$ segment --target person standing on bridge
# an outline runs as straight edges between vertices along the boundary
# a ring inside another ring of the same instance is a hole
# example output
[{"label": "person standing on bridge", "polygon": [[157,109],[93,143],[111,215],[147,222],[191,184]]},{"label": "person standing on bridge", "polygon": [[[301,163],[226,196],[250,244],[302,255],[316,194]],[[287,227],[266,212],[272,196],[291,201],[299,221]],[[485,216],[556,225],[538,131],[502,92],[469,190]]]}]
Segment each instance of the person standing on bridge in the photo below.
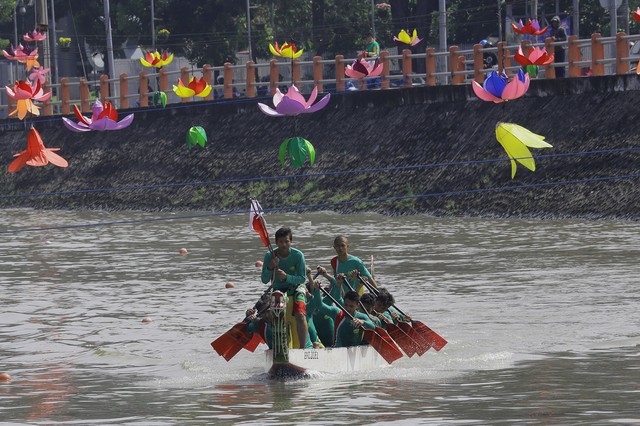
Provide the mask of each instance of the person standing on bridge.
[{"label": "person standing on bridge", "polygon": [[[565,29],[559,24],[561,24],[559,16],[554,16],[551,20],[552,30],[551,28],[550,36],[554,42],[563,42],[567,40],[567,35]],[[554,46],[554,62],[558,63],[561,62],[565,62],[565,45],[561,46]],[[564,65],[559,67],[554,67],[555,71],[556,78],[565,78],[565,69]]]}]

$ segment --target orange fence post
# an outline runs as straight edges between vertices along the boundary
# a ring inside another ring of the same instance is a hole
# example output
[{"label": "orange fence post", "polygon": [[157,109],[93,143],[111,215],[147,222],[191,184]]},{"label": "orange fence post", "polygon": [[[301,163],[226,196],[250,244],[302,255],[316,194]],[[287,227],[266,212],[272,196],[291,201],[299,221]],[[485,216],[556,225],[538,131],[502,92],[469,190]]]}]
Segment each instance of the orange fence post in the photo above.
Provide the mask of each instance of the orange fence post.
[{"label": "orange fence post", "polygon": [[246,97],[256,97],[256,89],[255,85],[256,79],[256,74],[254,69],[254,65],[255,65],[253,61],[247,61],[246,64],[246,90],[245,88]]},{"label": "orange fence post", "polygon": [[168,87],[169,85],[167,72],[168,72],[165,68],[161,68],[159,72],[159,85],[158,87],[159,91],[163,91],[164,92],[168,91]]},{"label": "orange fence post", "polygon": [[497,47],[498,67],[498,73],[501,74],[505,71],[506,64],[505,63],[505,56],[507,53],[504,47],[508,44],[507,43],[503,41],[498,43]]},{"label": "orange fence post", "polygon": [[100,76],[100,97],[103,101],[107,101],[110,96],[109,80],[109,76],[105,74],[104,74]]},{"label": "orange fence post", "polygon": [[344,80],[345,72],[345,66],[343,62],[345,56],[341,55],[336,55],[335,60],[335,67],[336,77],[335,75],[336,83],[336,91],[341,92],[345,91],[345,84]]},{"label": "orange fence post", "polygon": [[629,56],[629,42],[622,38],[627,34],[624,32],[618,32],[616,35],[616,74],[627,74],[629,71],[629,62],[623,61],[622,59]]},{"label": "orange fence post", "polygon": [[[213,86],[213,71],[211,66],[207,64],[204,64],[202,70],[203,78],[207,83],[209,85]],[[203,99],[208,100],[213,100],[214,96],[213,91],[212,89],[209,94]]]},{"label": "orange fence post", "polygon": [[437,67],[436,58],[435,54],[437,50],[434,48],[426,48],[426,84],[429,86],[436,86],[436,77],[435,75]]},{"label": "orange fence post", "polygon": [[313,74],[314,84],[318,92],[323,92],[323,84],[321,81],[323,77],[323,70],[321,62],[322,58],[321,56],[313,56]]},{"label": "orange fence post", "polygon": [[146,71],[141,71],[139,74],[139,105],[142,107],[149,107],[149,83]]},{"label": "orange fence post", "polygon": [[[180,69],[180,79],[185,86],[189,84],[190,78],[190,72],[189,68],[185,66]],[[185,97],[181,98],[183,103],[189,102],[193,101],[191,97]]]},{"label": "orange fence post", "polygon": [[385,50],[380,53],[380,60],[383,65],[383,69],[381,75],[381,89],[390,89],[390,79],[389,81],[390,67],[389,52]]},{"label": "orange fence post", "polygon": [[408,49],[403,49],[402,54],[402,63],[403,83],[403,87],[412,87],[412,73],[413,75],[412,66],[412,61],[410,57],[412,51]]},{"label": "orange fence post", "polygon": [[275,58],[270,61],[270,90],[269,88],[270,95],[274,95],[278,88],[279,76],[279,69],[278,62]]},{"label": "orange fence post", "polygon": [[233,89],[231,85],[233,82],[233,73],[232,64],[228,62],[224,64],[223,76],[224,80],[224,99],[233,99]]},{"label": "orange fence post", "polygon": [[292,77],[291,75],[292,81],[292,85],[296,85],[297,82],[301,81],[301,69],[300,64],[298,59],[293,59],[292,62]]},{"label": "orange fence post", "polygon": [[[544,67],[545,71],[545,78],[548,79],[552,79],[556,78],[556,74],[555,67],[552,66],[553,62],[551,64],[547,65]],[[548,55],[553,55],[555,50],[555,47],[550,44],[553,43],[553,39],[550,37],[545,39],[544,44],[545,42],[545,49]]]},{"label": "orange fence post", "polygon": [[89,95],[89,91],[88,82],[82,77],[79,82],[80,99],[81,109],[82,112],[89,112],[90,110]]},{"label": "orange fence post", "polygon": [[581,61],[581,49],[578,43],[579,40],[577,35],[572,35],[568,37],[568,59],[569,57],[568,73],[569,77],[579,77],[581,74],[581,69],[577,62]]},{"label": "orange fence post", "polygon": [[479,84],[483,84],[485,77],[482,71],[484,68],[484,58],[482,50],[483,46],[479,44],[475,44],[473,49],[474,51],[474,80]]},{"label": "orange fence post", "polygon": [[60,90],[61,110],[62,114],[70,114],[70,95],[69,82],[68,78],[65,77],[60,80]]},{"label": "orange fence post", "polygon": [[593,76],[604,76],[605,68],[604,64],[598,64],[598,61],[604,59],[604,45],[600,42],[601,34],[597,33],[593,33],[591,37],[592,43],[591,47],[592,57],[592,63],[591,70]]},{"label": "orange fence post", "polygon": [[119,78],[120,86],[120,104],[119,108],[120,108],[124,109],[129,107],[128,94],[129,94],[128,85],[127,74],[123,73],[121,73]]},{"label": "orange fence post", "polygon": [[[50,100],[48,100],[43,102],[43,115],[46,116],[51,116],[53,113],[53,107]],[[45,81],[41,86],[44,93],[48,93],[48,88],[49,82],[45,80]],[[10,99],[9,96],[8,99]]]},{"label": "orange fence post", "polygon": [[451,74],[451,80],[452,84],[460,84],[464,83],[465,77],[463,74],[457,75],[454,73],[456,72],[465,70],[464,63],[464,56],[457,55],[457,51],[459,50],[458,46],[451,46],[449,49],[449,58]]}]

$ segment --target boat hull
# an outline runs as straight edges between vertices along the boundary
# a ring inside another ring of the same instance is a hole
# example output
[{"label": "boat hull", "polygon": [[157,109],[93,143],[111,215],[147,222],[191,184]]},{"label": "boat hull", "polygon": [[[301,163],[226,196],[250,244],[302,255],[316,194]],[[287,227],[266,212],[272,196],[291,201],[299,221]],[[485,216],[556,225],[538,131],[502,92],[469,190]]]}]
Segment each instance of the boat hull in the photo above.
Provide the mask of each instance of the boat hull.
[{"label": "boat hull", "polygon": [[284,377],[282,378],[301,376],[305,375],[305,370],[326,373],[340,373],[376,369],[389,364],[378,354],[375,349],[368,345],[337,348],[307,349],[289,349],[289,364],[273,363],[273,350],[265,351],[266,356],[265,371],[275,378]]}]

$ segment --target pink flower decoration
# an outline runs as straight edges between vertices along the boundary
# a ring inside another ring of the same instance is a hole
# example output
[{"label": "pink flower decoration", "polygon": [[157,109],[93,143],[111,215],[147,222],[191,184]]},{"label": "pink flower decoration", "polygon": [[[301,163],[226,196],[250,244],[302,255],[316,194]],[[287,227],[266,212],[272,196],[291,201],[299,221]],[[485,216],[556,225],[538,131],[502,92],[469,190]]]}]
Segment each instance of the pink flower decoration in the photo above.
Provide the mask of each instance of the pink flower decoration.
[{"label": "pink flower decoration", "polygon": [[15,60],[26,65],[26,69],[29,70],[34,66],[39,67],[40,65],[37,60],[39,56],[37,48],[31,49],[28,45],[23,47],[20,43],[16,50],[11,44],[8,49],[2,51],[5,57],[10,60]]},{"label": "pink flower decoration", "polygon": [[307,102],[295,86],[291,86],[285,95],[277,88],[273,98],[274,109],[262,103],[258,103],[260,110],[267,115],[279,117],[282,116],[294,116],[303,113],[312,113],[318,111],[323,108],[328,104],[330,98],[330,94],[325,95],[319,102],[312,106],[317,97],[317,88],[314,88]]},{"label": "pink flower decoration", "polygon": [[542,66],[543,65],[548,65],[554,61],[554,55],[547,55],[546,49],[542,48],[536,47],[530,50],[527,56],[525,56],[520,46],[518,52],[514,55],[514,59],[523,66],[534,65]]},{"label": "pink flower decoration", "polygon": [[509,83],[506,73],[498,74],[496,70],[490,73],[482,86],[473,80],[472,87],[475,94],[481,99],[485,101],[491,101],[495,103],[499,103],[518,98],[524,95],[529,87],[531,77],[520,69],[518,73]]},{"label": "pink flower decoration", "polygon": [[373,77],[378,76],[382,73],[383,69],[383,64],[380,64],[378,58],[373,62],[369,62],[365,59],[357,60],[351,65],[347,65],[345,70],[345,74],[349,77],[359,79],[366,77]]},{"label": "pink flower decoration", "polygon": [[34,115],[39,115],[39,109],[32,101],[34,100],[42,102],[49,100],[52,94],[51,92],[45,93],[41,87],[39,81],[35,81],[33,85],[25,81],[21,80],[15,82],[13,88],[6,86],[6,91],[8,96],[17,101],[16,109],[8,115],[12,116],[12,115],[17,114],[19,119],[21,120],[25,118],[27,113],[30,113]]},{"label": "pink flower decoration", "polygon": [[46,34],[40,32],[36,29],[35,28],[32,32],[28,32],[24,35],[23,36],[24,41],[31,42],[35,42],[44,40],[47,37]]},{"label": "pink flower decoration", "polygon": [[118,122],[118,113],[111,103],[106,101],[103,103],[97,99],[92,107],[92,117],[90,118],[83,116],[80,110],[74,104],[74,113],[79,122],[75,123],[66,117],[62,118],[64,125],[70,130],[76,132],[100,131],[113,130],[119,130],[127,127],[133,122],[134,114],[130,114]]},{"label": "pink flower decoration", "polygon": [[42,69],[44,68],[33,68],[33,70],[32,71],[28,77],[30,80],[35,82],[36,80],[40,82],[40,84],[44,84],[46,80],[45,73],[46,75],[49,71],[50,73],[50,68]]}]

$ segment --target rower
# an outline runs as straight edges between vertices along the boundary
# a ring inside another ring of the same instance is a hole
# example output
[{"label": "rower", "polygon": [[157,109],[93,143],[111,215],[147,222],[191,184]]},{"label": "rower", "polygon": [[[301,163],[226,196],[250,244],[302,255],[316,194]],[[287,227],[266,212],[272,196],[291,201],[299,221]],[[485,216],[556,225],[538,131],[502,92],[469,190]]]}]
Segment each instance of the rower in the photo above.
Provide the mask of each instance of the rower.
[{"label": "rower", "polygon": [[329,316],[334,319],[335,325],[335,347],[344,347],[361,345],[367,343],[363,339],[362,327],[371,329],[375,329],[375,325],[366,314],[357,311],[361,297],[354,291],[349,291],[344,294],[344,309],[355,318],[350,322],[340,307],[324,303],[320,294],[319,288],[314,288],[312,291],[314,303],[320,314]]},{"label": "rower", "polygon": [[274,290],[279,290],[286,294],[290,303],[286,304],[291,307],[295,322],[290,321],[291,316],[287,315],[288,323],[297,330],[298,342],[297,347],[304,349],[306,345],[308,330],[306,318],[306,288],[304,284],[306,279],[306,268],[304,254],[299,250],[292,247],[292,229],[284,227],[277,230],[275,234],[275,240],[277,247],[273,252],[269,251],[265,254],[261,277],[262,282],[266,284],[272,281]]}]

